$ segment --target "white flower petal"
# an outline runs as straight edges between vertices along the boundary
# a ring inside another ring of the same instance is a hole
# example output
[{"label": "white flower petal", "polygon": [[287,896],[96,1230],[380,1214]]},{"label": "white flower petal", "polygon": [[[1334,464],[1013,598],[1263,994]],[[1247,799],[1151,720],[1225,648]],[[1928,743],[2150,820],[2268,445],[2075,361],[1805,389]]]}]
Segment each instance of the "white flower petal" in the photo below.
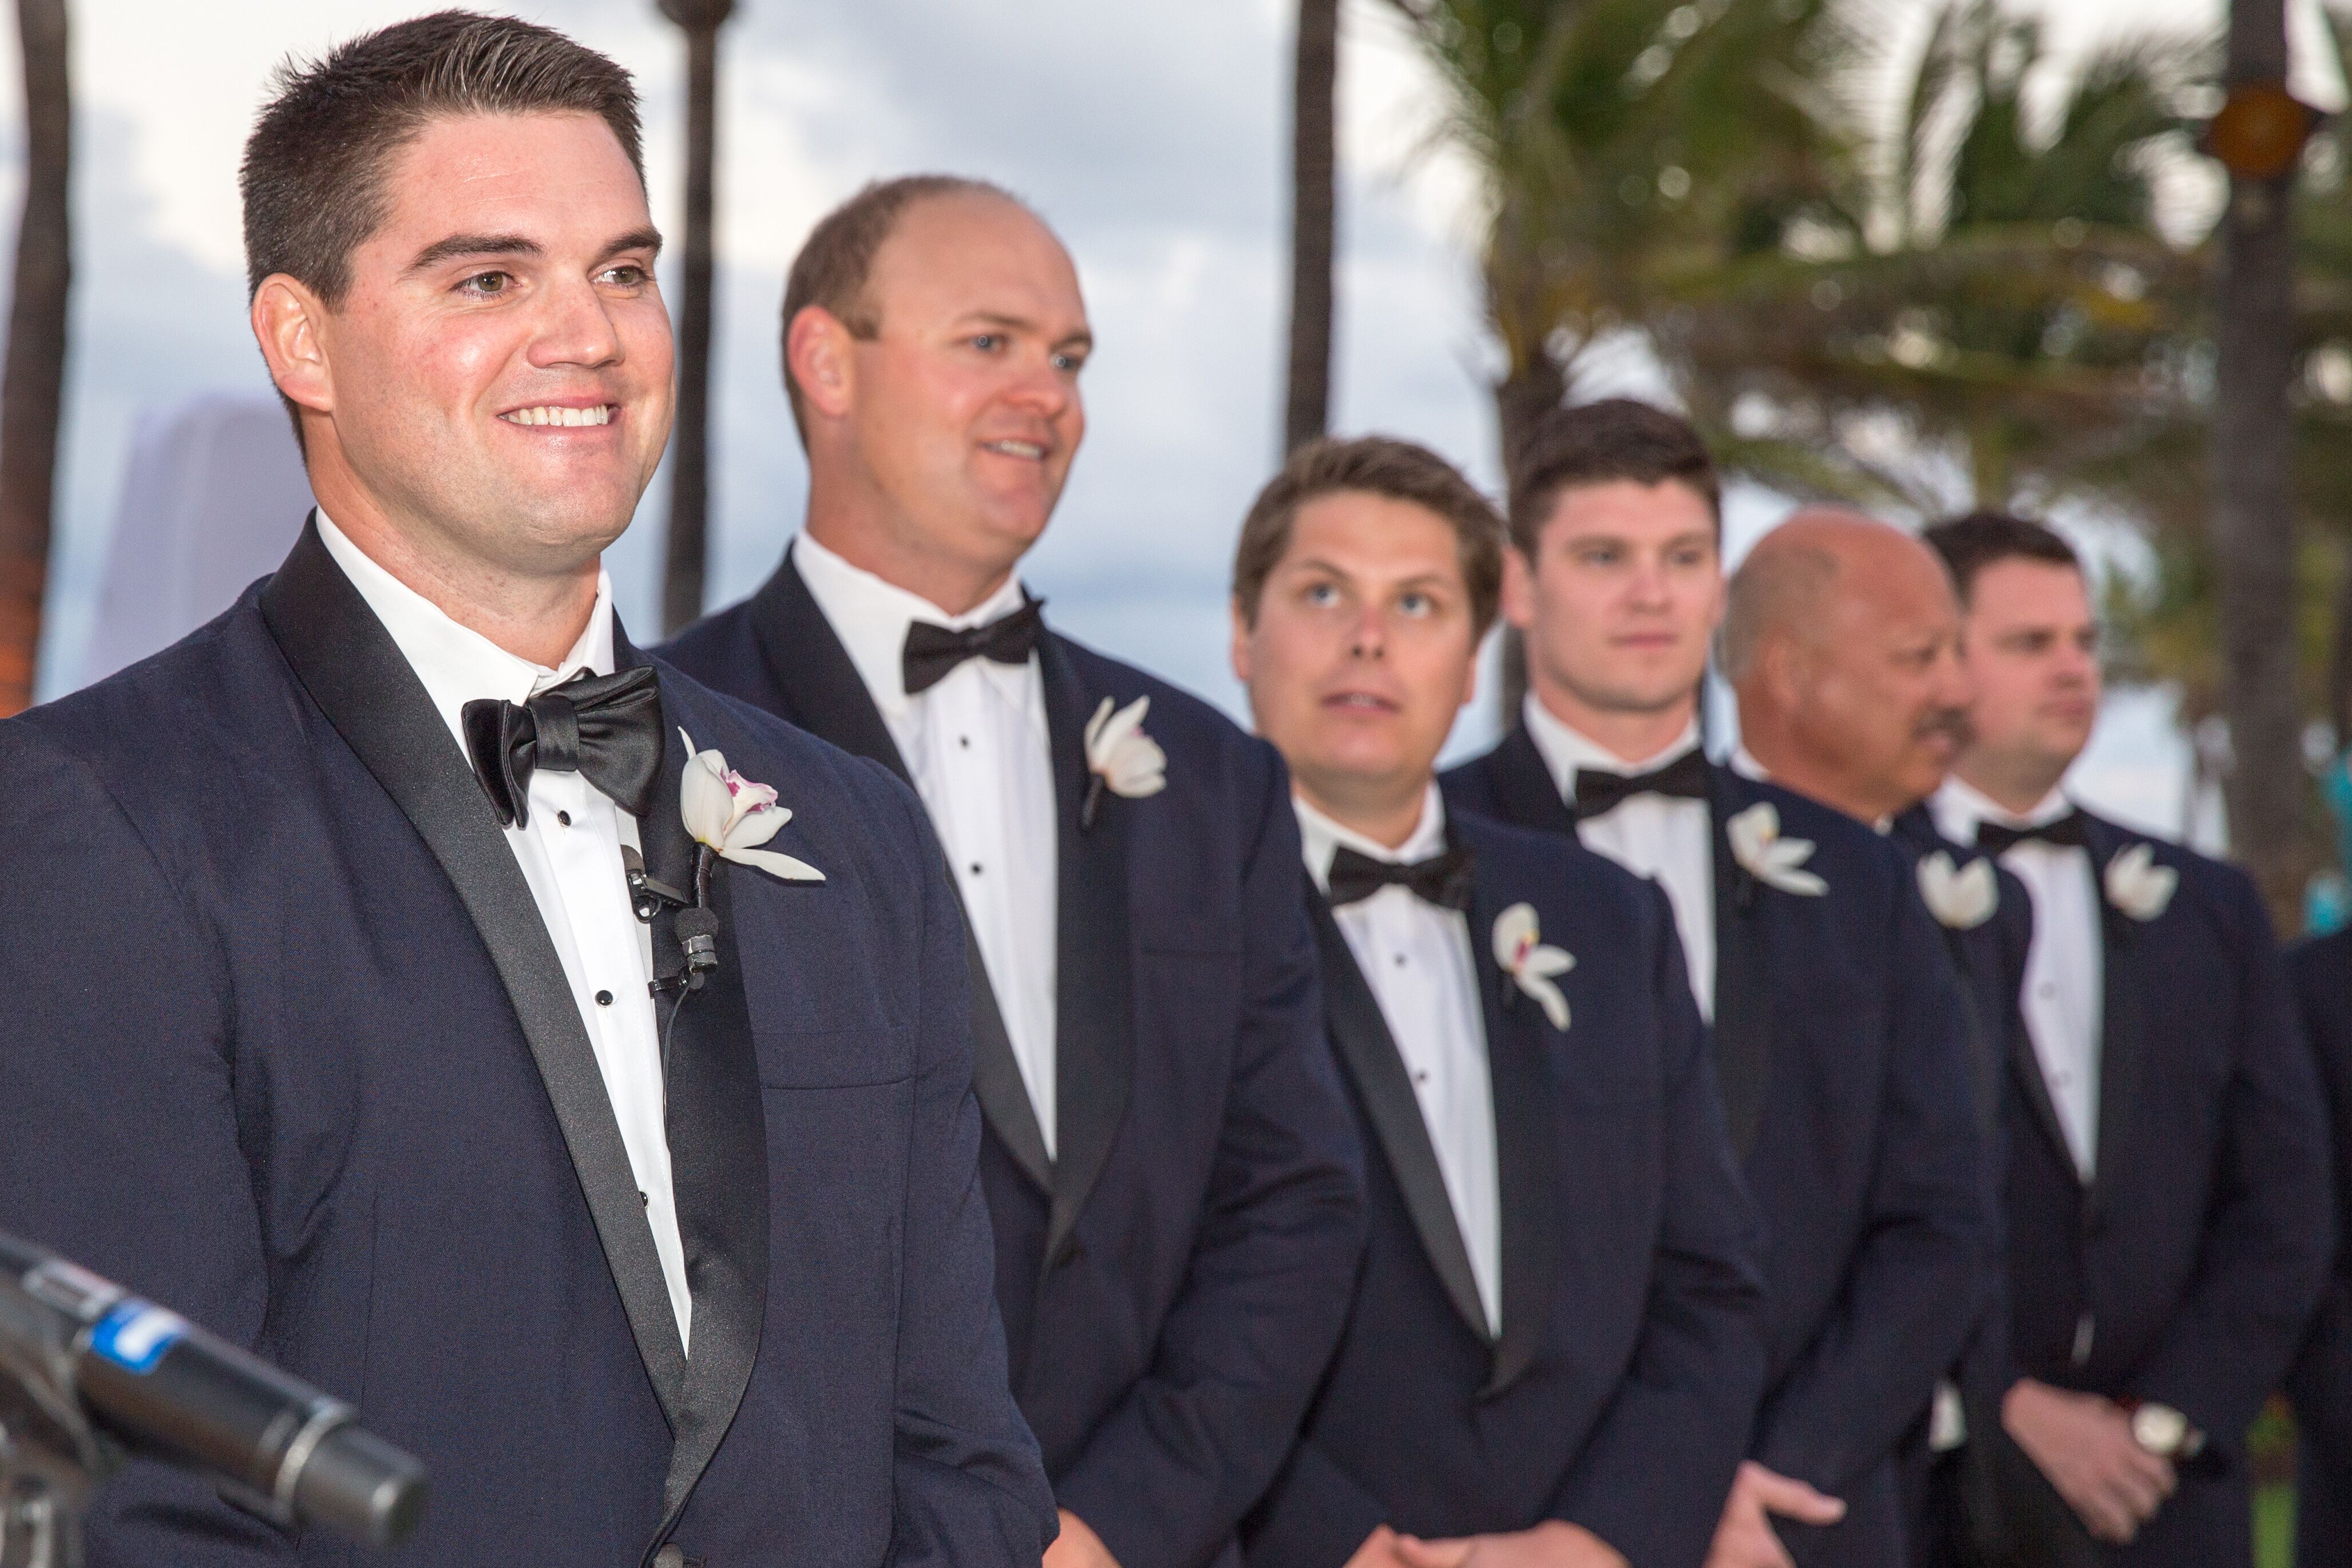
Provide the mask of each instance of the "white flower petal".
[{"label": "white flower petal", "polygon": [[680,806],[682,819],[690,837],[697,842],[715,847],[726,842],[728,822],[733,813],[733,800],[723,779],[723,757],[716,752],[701,752],[691,754],[682,773]]},{"label": "white flower petal", "polygon": [[731,824],[723,841],[725,850],[732,850],[755,847],[767,842],[792,819],[793,812],[779,806],[769,806],[747,814]]},{"label": "white flower petal", "polygon": [[1550,980],[1539,974],[1522,972],[1515,977],[1520,989],[1540,1005],[1555,1029],[1564,1032],[1570,1027],[1570,1016],[1569,1005],[1559,988]]},{"label": "white flower petal", "polygon": [[1542,976],[1548,976],[1566,973],[1575,967],[1575,958],[1563,949],[1547,945],[1538,945],[1529,952],[1524,965],[1524,972]]},{"label": "white flower petal", "polygon": [[1084,749],[1090,760],[1096,755],[1098,736],[1110,717],[1115,705],[1112,699],[1107,697],[1102,699],[1097,708],[1085,727],[1083,733]]},{"label": "white flower petal", "polygon": [[1538,918],[1532,903],[1522,901],[1509,906],[1497,916],[1492,933],[1492,949],[1496,961],[1503,969],[1515,974],[1518,973],[1524,952],[1536,942],[1538,932]]},{"label": "white flower petal", "polygon": [[826,880],[823,873],[806,863],[788,856],[756,848],[729,848],[720,852],[724,859],[754,867],[786,880],[819,881]]}]

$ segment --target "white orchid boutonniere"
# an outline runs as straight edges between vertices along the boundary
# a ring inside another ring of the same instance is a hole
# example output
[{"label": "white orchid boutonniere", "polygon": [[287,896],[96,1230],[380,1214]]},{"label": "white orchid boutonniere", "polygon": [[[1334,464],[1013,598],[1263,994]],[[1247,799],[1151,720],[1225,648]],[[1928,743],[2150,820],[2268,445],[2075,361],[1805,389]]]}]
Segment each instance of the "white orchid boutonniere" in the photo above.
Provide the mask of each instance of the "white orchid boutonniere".
[{"label": "white orchid boutonniere", "polygon": [[2140,841],[2121,851],[2108,863],[2104,875],[2104,889],[2109,902],[2131,918],[2146,923],[2162,915],[2178,889],[2179,872],[2173,868],[2154,865],[2153,845]]},{"label": "white orchid boutonniere", "polygon": [[792,811],[779,805],[777,791],[771,785],[751,781],[728,767],[721,752],[696,750],[689,736],[679,731],[689,753],[681,783],[681,815],[689,836],[703,848],[698,865],[698,900],[706,889],[709,861],[713,857],[751,866],[788,881],[824,881],[824,873],[797,858],[761,848],[793,817]]},{"label": "white orchid boutonniere", "polygon": [[1984,923],[1999,908],[1999,886],[1990,858],[1979,857],[1964,868],[1957,868],[1949,852],[1940,849],[1920,860],[1916,870],[1923,901],[1940,924],[1957,931],[1969,931]]},{"label": "white orchid boutonniere", "polygon": [[1573,956],[1562,949],[1541,943],[1538,915],[1532,905],[1525,901],[1511,905],[1498,915],[1492,931],[1493,950],[1497,963],[1512,979],[1520,991],[1538,1002],[1555,1028],[1566,1032],[1571,1020],[1569,1005],[1554,977],[1568,973],[1576,965]]},{"label": "white orchid boutonniere", "polygon": [[1725,826],[1735,862],[1759,882],[1784,892],[1814,898],[1827,893],[1827,884],[1817,873],[1802,869],[1816,847],[1811,840],[1782,837],[1776,805],[1769,801],[1760,801],[1727,819]]},{"label": "white orchid boutonniere", "polygon": [[1165,787],[1166,753],[1140,727],[1150,700],[1147,694],[1123,708],[1117,708],[1113,699],[1104,698],[1084,730],[1084,742],[1087,764],[1091,777],[1081,812],[1081,830],[1091,829],[1105,789],[1124,798],[1138,799],[1156,795]]}]

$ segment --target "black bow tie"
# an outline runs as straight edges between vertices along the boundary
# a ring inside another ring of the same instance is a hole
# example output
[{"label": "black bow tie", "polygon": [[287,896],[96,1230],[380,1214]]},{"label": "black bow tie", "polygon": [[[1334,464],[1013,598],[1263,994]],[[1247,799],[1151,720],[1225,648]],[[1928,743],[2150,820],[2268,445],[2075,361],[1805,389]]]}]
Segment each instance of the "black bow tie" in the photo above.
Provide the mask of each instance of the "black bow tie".
[{"label": "black bow tie", "polygon": [[576,772],[624,809],[642,818],[650,807],[663,753],[662,717],[656,669],[649,665],[604,676],[579,675],[518,705],[495,698],[466,702],[460,717],[470,762],[502,825],[528,826],[528,785],[534,771]]},{"label": "black bow tie", "polygon": [[1430,904],[1467,913],[1471,910],[1474,888],[1474,857],[1466,847],[1451,847],[1435,856],[1409,864],[1377,860],[1345,846],[1338,847],[1327,879],[1330,900],[1335,908],[1358,902],[1390,886],[1401,886]]},{"label": "black bow tie", "polygon": [[909,624],[902,651],[903,689],[910,698],[938,683],[968,660],[978,657],[1006,665],[1024,664],[1035,649],[1042,631],[1042,600],[1030,599],[1018,610],[981,626],[956,631],[920,620]]},{"label": "black bow tie", "polygon": [[1578,768],[1573,780],[1574,807],[1579,817],[1588,818],[1601,816],[1632,796],[1646,794],[1698,800],[1708,799],[1710,776],[1705,753],[1695,746],[1673,761],[1654,770],[1632,775]]},{"label": "black bow tie", "polygon": [[1997,858],[2021,842],[2039,841],[2054,846],[2087,848],[2083,815],[2077,810],[2071,810],[2049,823],[2032,826],[2014,827],[1989,820],[1979,821],[1977,830],[1976,847],[1986,854]]}]

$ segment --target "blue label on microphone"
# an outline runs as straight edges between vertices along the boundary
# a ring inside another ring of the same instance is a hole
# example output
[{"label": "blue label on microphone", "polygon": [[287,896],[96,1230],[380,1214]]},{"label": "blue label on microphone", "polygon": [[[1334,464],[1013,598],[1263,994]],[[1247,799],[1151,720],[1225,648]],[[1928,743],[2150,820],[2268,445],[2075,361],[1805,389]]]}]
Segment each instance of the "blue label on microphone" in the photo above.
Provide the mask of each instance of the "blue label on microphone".
[{"label": "blue label on microphone", "polygon": [[100,1356],[138,1375],[151,1373],[170,1347],[186,1335],[189,1325],[173,1312],[134,1299],[124,1300],[113,1308],[92,1330],[91,1351]]}]

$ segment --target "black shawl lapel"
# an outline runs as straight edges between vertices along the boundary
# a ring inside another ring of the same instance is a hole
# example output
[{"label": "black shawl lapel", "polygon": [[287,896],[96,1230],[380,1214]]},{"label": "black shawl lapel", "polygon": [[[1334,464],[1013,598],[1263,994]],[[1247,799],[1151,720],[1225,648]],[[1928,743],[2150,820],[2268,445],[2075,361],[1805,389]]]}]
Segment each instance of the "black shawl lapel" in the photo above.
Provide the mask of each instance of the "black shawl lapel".
[{"label": "black shawl lapel", "polygon": [[526,880],[465,757],[404,655],[325,548],[312,521],[259,598],[265,622],[311,700],[419,833],[455,888],[499,973],[548,1093],[648,1376],[674,1433],[683,1430],[688,1368],[674,1310],[611,1102],[561,963]]},{"label": "black shawl lapel", "polygon": [[[1969,1046],[1971,1083],[1979,1137],[1994,1137],[2000,1119],[1999,1087],[2008,1051],[2005,1023],[2000,1016],[1985,1018],[1976,981],[1980,965],[1987,961],[1981,943],[1989,940],[1990,923],[1968,931],[1946,925],[1935,917],[1956,973],[1963,981],[1958,997]],[[1949,855],[1957,869],[1986,858],[1965,847],[1947,844],[1923,802],[1893,817],[1889,837],[1908,854],[1916,886],[1921,862],[1938,852]]]},{"label": "black shawl lapel", "polygon": [[2097,1114],[2098,1142],[2094,1163],[2087,1216],[2097,1219],[2113,1192],[2109,1174],[2117,1167],[2131,1128],[2133,1105],[2146,1049],[2145,981],[2141,972],[2141,925],[2105,898],[2105,879],[2109,863],[2135,841],[2100,820],[2085,816],[2085,827],[2104,951],[2100,1098]]},{"label": "black shawl lapel", "polygon": [[1456,1312],[1483,1343],[1494,1344],[1467,1251],[1418,1100],[1384,1016],[1324,895],[1307,879],[1305,889],[1320,950],[1327,1020],[1338,1054],[1354,1081],[1381,1148],[1401,1192],[1414,1229]]},{"label": "black shawl lapel", "polygon": [[1771,1055],[1769,983],[1770,949],[1762,888],[1733,858],[1726,823],[1743,807],[1735,776],[1722,764],[1709,764],[1717,949],[1713,1028],[1717,1075],[1735,1154],[1744,1164],[1757,1140],[1769,1084]]},{"label": "black shawl lapel", "polygon": [[1559,1268],[1558,1140],[1559,1128],[1549,1061],[1549,1023],[1538,1004],[1507,983],[1491,951],[1491,931],[1506,905],[1481,876],[1470,921],[1471,957],[1483,999],[1496,1125],[1501,1236],[1501,1330],[1490,1378],[1480,1397],[1499,1395],[1527,1373],[1542,1349]]},{"label": "black shawl lapel", "polygon": [[[911,774],[856,668],[792,562],[790,549],[777,571],[750,603],[749,615],[771,678],[793,708],[785,717],[844,751],[877,762],[912,786]],[[1055,1176],[1034,1109],[966,912],[965,939],[974,1054],[973,1089],[986,1122],[1018,1166],[1043,1193],[1052,1193]]]},{"label": "black shawl lapel", "polygon": [[1534,830],[1576,835],[1577,815],[1563,796],[1533,739],[1523,725],[1514,729],[1485,762],[1502,818]]},{"label": "black shawl lapel", "polygon": [[[749,1381],[761,1339],[770,1244],[767,1140],[754,1038],[742,979],[746,953],[731,914],[731,883],[763,872],[719,862],[711,878],[710,904],[719,920],[719,965],[699,991],[656,998],[656,1025],[667,1025],[666,1124],[676,1205],[692,1304],[691,1348],[686,1369],[684,1415],[675,1426],[676,1441],[665,1492],[669,1528],[728,1429]],[[665,692],[665,755],[652,807],[638,826],[648,875],[681,891],[693,889],[697,850],[683,824],[679,791],[688,756],[677,702]],[[655,971],[665,979],[681,973],[684,960],[675,933],[676,910],[665,906],[653,925]],[[616,667],[647,663],[615,626]],[[823,898],[824,883],[794,884],[812,900]]]},{"label": "black shawl lapel", "polygon": [[1131,1087],[1134,1010],[1127,838],[1130,803],[1105,791],[1090,828],[1080,827],[1090,776],[1084,752],[1084,729],[1104,696],[1123,705],[1133,697],[1088,689],[1062,640],[1048,633],[1038,646],[1049,731],[1057,822],[1056,1152],[1045,1268],[1055,1267],[1103,1167],[1126,1110]]}]

